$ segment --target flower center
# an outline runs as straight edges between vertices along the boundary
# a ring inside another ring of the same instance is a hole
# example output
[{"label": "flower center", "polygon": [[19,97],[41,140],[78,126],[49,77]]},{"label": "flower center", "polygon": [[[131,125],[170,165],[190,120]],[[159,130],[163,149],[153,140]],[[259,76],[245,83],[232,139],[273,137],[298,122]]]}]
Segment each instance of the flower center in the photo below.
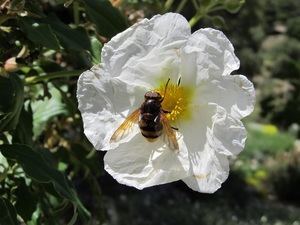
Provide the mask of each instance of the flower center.
[{"label": "flower center", "polygon": [[155,91],[159,92],[164,99],[162,103],[162,110],[167,111],[166,115],[170,122],[176,122],[183,119],[189,119],[191,115],[191,111],[189,108],[192,98],[192,92],[191,88],[186,87],[175,84],[170,82],[166,88],[166,84],[161,84],[159,88]]}]

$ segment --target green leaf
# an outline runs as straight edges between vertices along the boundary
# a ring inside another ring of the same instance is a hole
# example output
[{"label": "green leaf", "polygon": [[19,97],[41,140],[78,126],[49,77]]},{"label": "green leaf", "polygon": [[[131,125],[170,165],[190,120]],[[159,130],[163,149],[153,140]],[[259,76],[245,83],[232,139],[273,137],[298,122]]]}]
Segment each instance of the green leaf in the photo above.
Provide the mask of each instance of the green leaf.
[{"label": "green leaf", "polygon": [[6,158],[17,161],[22,167],[25,173],[30,177],[38,182],[45,183],[52,183],[56,191],[63,197],[71,201],[74,205],[78,207],[79,212],[82,216],[89,217],[90,215],[89,211],[84,207],[76,194],[75,190],[71,186],[69,182],[64,175],[64,174],[49,165],[47,161],[44,159],[40,153],[35,151],[31,148],[29,146],[20,144],[8,145],[0,145],[0,151]]},{"label": "green leaf", "polygon": [[83,28],[79,28],[73,29],[71,28],[67,25],[63,23],[54,15],[51,15],[46,18],[41,19],[41,23],[42,22],[46,24],[49,24],[55,34],[63,47],[66,49],[70,49],[79,51],[86,50],[90,51],[91,47],[89,38],[86,32]]},{"label": "green leaf", "polygon": [[21,27],[26,34],[29,39],[34,43],[50,49],[54,49],[56,50],[60,49],[60,46],[58,40],[53,31],[51,27],[47,24],[39,22],[39,20],[33,19],[29,17],[21,17],[20,22]]},{"label": "green leaf", "polygon": [[24,106],[22,109],[19,121],[16,128],[13,133],[13,138],[12,142],[15,143],[21,143],[31,145],[33,144],[33,139],[32,141],[33,135],[33,118],[31,106],[29,103],[26,108],[24,104]]},{"label": "green leaf", "polygon": [[42,215],[41,209],[39,204],[37,208],[35,211],[34,213],[33,211],[32,217],[30,221],[27,221],[27,225],[37,225],[41,224],[41,213]]},{"label": "green leaf", "polygon": [[23,168],[26,174],[34,179],[39,182],[42,182],[47,183],[52,181],[55,182],[55,180],[51,180],[53,176],[57,176],[56,171],[52,168],[50,168],[48,164],[39,153],[32,150],[29,146],[20,144],[8,145],[4,144],[6,145],[0,145],[0,150],[5,157],[9,159],[16,160]]},{"label": "green leaf", "polygon": [[35,1],[25,1],[25,9],[28,13],[30,15],[35,15],[41,17],[45,16],[44,12],[43,11],[43,6],[44,6],[42,3],[41,5],[39,1],[33,0]]},{"label": "green leaf", "polygon": [[14,207],[8,200],[4,198],[0,198],[0,210],[1,214],[0,219],[0,225],[16,225],[20,224],[17,222],[17,216],[16,211]]},{"label": "green leaf", "polygon": [[12,130],[16,127],[19,120],[19,117],[22,109],[24,98],[24,87],[22,82],[18,77],[17,75],[13,74],[11,74],[8,78],[1,76],[0,77],[0,132]]},{"label": "green leaf", "polygon": [[13,85],[11,81],[11,79],[1,76],[0,77],[0,115],[5,114],[3,113],[8,113],[10,108],[12,108],[12,101],[8,101],[9,99],[13,99],[14,95],[14,90]]},{"label": "green leaf", "polygon": [[6,179],[9,169],[9,166],[7,161],[5,157],[0,153],[0,182],[1,182],[5,179]]},{"label": "green leaf", "polygon": [[245,0],[225,0],[224,5],[226,10],[231,13],[236,13],[238,12],[245,2]]},{"label": "green leaf", "polygon": [[16,203],[15,207],[18,213],[24,220],[24,221],[28,221],[31,220],[32,215],[36,209],[37,207],[37,197],[33,192],[29,190],[29,188],[26,184],[24,179],[21,179],[18,183],[17,189],[16,189],[14,193],[16,196]]},{"label": "green leaf", "polygon": [[91,48],[92,62],[94,65],[99,64],[101,61],[101,55],[102,45],[100,41],[95,37],[91,37]]},{"label": "green leaf", "polygon": [[90,51],[91,48],[90,41],[86,32],[83,28],[75,28],[73,29],[69,26],[60,21],[54,14],[47,17],[39,19],[37,18],[25,17],[20,20],[21,27],[31,41],[47,48],[56,50],[60,49],[60,44],[64,48],[68,50],[72,50],[81,51],[86,50]]},{"label": "green leaf", "polygon": [[126,29],[128,27],[124,18],[116,8],[112,6],[110,2],[106,0],[85,0],[83,1],[85,6],[86,12],[91,21],[96,24],[96,28],[99,34],[104,36],[110,38],[114,36],[118,33]]},{"label": "green leaf", "polygon": [[57,89],[50,85],[49,90],[49,91],[52,97],[49,99],[47,99],[35,101],[31,103],[33,114],[33,128],[34,138],[41,134],[41,133],[46,126],[47,122],[53,118],[58,115],[64,115],[68,114],[68,112],[66,106],[62,101],[62,97],[60,93]]}]

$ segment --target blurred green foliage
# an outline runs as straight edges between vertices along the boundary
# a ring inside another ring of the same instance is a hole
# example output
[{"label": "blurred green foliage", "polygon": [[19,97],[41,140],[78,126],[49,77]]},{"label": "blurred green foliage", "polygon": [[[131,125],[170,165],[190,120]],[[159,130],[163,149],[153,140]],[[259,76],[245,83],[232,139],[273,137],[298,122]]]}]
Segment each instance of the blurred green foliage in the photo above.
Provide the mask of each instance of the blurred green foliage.
[{"label": "blurred green foliage", "polygon": [[298,149],[292,152],[283,154],[278,156],[272,163],[272,171],[270,175],[271,179],[270,180],[274,189],[274,191],[279,198],[284,201],[288,200],[295,203],[295,204],[299,203],[300,195],[299,191],[300,187],[300,159],[299,142],[298,145]]},{"label": "blurred green foliage", "polygon": [[[194,223],[213,224],[299,224],[300,208],[299,183],[299,146],[294,144],[299,137],[300,109],[300,79],[300,0],[168,0],[164,1],[150,0],[0,0],[0,225],[23,224],[33,225],[40,224],[190,224]],[[237,160],[233,161],[233,172],[222,189],[213,195],[195,193],[182,187],[179,183],[150,188],[141,192],[118,184],[103,172],[102,153],[97,153],[83,135],[82,124],[77,108],[76,93],[76,80],[81,72],[100,62],[102,46],[112,37],[143,18],[169,11],[181,13],[188,19],[193,30],[207,26],[221,29],[233,42],[241,62],[241,68],[237,73],[245,74],[255,82],[257,93],[257,102],[255,112],[247,121],[248,138],[245,150]]]},{"label": "blurred green foliage", "polygon": [[296,137],[286,132],[280,132],[276,126],[268,124],[262,125],[261,124],[249,123],[247,127],[248,134],[247,137],[247,142],[245,147],[245,151],[241,152],[241,157],[246,159],[249,158],[263,158],[268,155],[274,156],[279,153],[285,151],[291,150],[293,148]]},{"label": "blurred green foliage", "polygon": [[[10,0],[0,2],[1,9],[0,24],[0,54],[1,65],[0,87],[0,119],[1,143],[0,147],[1,157],[1,181],[0,185],[1,199],[1,225],[18,224],[22,222],[29,224],[56,224],[63,223],[74,224],[77,220],[84,224],[91,223],[95,220],[99,223],[104,221],[102,209],[93,218],[78,195],[78,187],[73,186],[75,181],[91,187],[95,201],[101,202],[101,189],[96,180],[102,172],[99,168],[99,162],[95,163],[96,157],[90,144],[84,139],[79,115],[77,111],[77,103],[75,98],[76,78],[72,78],[93,65],[100,62],[102,44],[113,36],[127,28],[128,22],[119,10],[111,5],[110,1],[41,1]],[[99,211],[102,203],[97,203],[93,210]],[[82,182],[78,180],[84,178]],[[64,3],[68,4],[67,8]]]}]

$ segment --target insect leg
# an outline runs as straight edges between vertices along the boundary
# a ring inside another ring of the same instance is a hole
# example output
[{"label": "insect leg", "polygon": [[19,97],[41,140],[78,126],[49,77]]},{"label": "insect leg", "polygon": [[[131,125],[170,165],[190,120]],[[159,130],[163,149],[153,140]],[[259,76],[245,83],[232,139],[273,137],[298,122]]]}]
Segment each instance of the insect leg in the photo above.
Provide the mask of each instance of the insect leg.
[{"label": "insect leg", "polygon": [[171,111],[169,111],[162,109],[163,112],[167,114],[171,113]]}]

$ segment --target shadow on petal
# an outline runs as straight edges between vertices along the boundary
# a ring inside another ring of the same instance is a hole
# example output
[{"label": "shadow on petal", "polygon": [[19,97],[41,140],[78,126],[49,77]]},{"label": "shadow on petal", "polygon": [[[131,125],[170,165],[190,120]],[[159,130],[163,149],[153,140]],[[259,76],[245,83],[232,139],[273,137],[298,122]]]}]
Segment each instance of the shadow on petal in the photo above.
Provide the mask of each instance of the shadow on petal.
[{"label": "shadow on petal", "polygon": [[164,170],[160,168],[154,168],[151,160],[153,155],[154,151],[160,152],[165,150],[165,143],[158,139],[156,142],[149,142],[139,133],[132,138],[129,142],[121,144],[117,149],[107,152],[104,158],[105,170],[110,174],[120,183],[125,184],[129,186],[133,186],[139,189],[142,189],[146,187],[172,182],[181,179],[186,176],[186,170]]}]

